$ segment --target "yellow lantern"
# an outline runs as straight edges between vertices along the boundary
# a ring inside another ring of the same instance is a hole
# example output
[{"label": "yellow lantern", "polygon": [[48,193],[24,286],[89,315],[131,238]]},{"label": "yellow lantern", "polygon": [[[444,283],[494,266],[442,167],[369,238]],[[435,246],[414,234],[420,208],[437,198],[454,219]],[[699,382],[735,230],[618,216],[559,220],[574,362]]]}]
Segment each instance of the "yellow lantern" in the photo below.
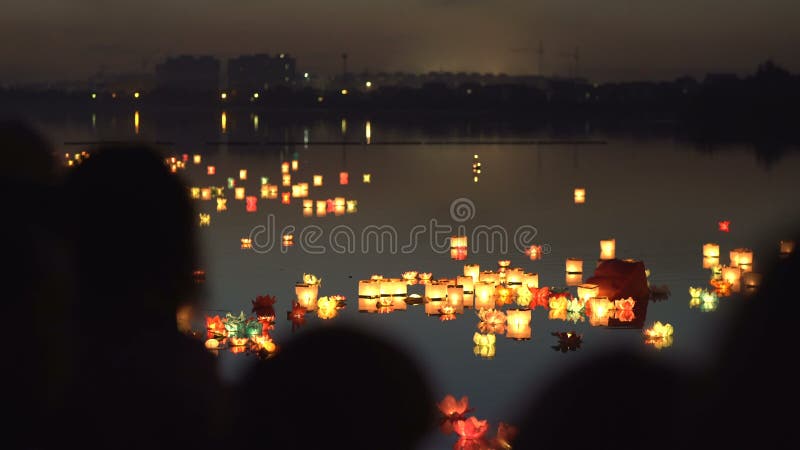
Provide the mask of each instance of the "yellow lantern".
[{"label": "yellow lantern", "polygon": [[193,157],[193,163],[196,165],[201,164],[202,158],[200,154],[194,154]]},{"label": "yellow lantern", "polygon": [[298,304],[307,310],[311,311],[315,309],[317,304],[318,285],[311,285],[304,283],[296,283],[295,290]]},{"label": "yellow lantern", "polygon": [[199,226],[209,226],[210,224],[211,219],[210,214],[203,213],[199,213]]},{"label": "yellow lantern", "polygon": [[428,272],[422,272],[418,273],[418,275],[419,278],[422,282],[426,282],[430,280],[432,276],[432,273]]},{"label": "yellow lantern", "polygon": [[288,162],[282,162],[281,166],[281,170],[282,174],[288,174],[289,172],[290,166]]},{"label": "yellow lantern", "polygon": [[371,313],[377,311],[377,298],[358,298],[358,312],[364,312]]},{"label": "yellow lantern", "polygon": [[301,198],[304,198],[308,196],[308,183],[306,182],[300,182],[302,183],[298,183],[299,191],[300,189]]},{"label": "yellow lantern", "polygon": [[585,188],[575,188],[574,191],[574,203],[577,204],[581,204],[585,203],[586,197],[586,192]]},{"label": "yellow lantern", "polygon": [[747,271],[752,270],[753,258],[753,251],[749,249],[745,248],[739,248],[730,251],[731,267],[740,267],[743,271]]},{"label": "yellow lantern", "polygon": [[227,210],[227,199],[219,197],[216,200],[217,205],[216,208],[217,212],[219,212]]},{"label": "yellow lantern", "polygon": [[499,274],[495,272],[491,271],[482,271],[479,276],[479,281],[489,282],[495,285],[499,284],[500,280]]},{"label": "yellow lantern", "polygon": [[582,274],[583,270],[583,262],[581,259],[571,258],[566,258],[566,274]]},{"label": "yellow lantern", "polygon": [[795,246],[795,242],[792,240],[781,240],[779,246],[780,244],[780,254],[784,256],[788,255],[792,253],[793,253]]},{"label": "yellow lantern", "polygon": [[371,183],[371,174],[367,173],[364,173],[362,177],[363,183],[367,184]]},{"label": "yellow lantern", "polygon": [[463,286],[459,285],[451,285],[447,287],[447,302],[451,305],[455,307],[463,307],[463,298],[464,294],[463,290]]},{"label": "yellow lantern", "polygon": [[580,285],[583,281],[583,278],[582,273],[577,273],[573,274],[567,273],[565,279],[565,285],[571,287]]},{"label": "yellow lantern", "polygon": [[712,269],[718,266],[719,266],[719,262],[720,262],[718,257],[703,257],[702,266],[705,269]]},{"label": "yellow lantern", "polygon": [[190,195],[192,199],[199,199],[200,197],[200,188],[196,187],[192,187],[190,190]]},{"label": "yellow lantern", "polygon": [[270,185],[269,184],[265,185],[267,188],[267,198],[270,199],[277,199],[278,195],[278,186],[276,185]]},{"label": "yellow lantern", "polygon": [[291,175],[287,173],[283,174],[282,175],[282,186],[287,187],[291,186]]},{"label": "yellow lantern", "polygon": [[425,297],[430,299],[439,300],[447,298],[447,285],[433,282],[425,285]]},{"label": "yellow lantern", "polygon": [[340,207],[345,207],[346,201],[344,197],[336,197],[334,200],[334,205]]},{"label": "yellow lantern", "polygon": [[615,239],[610,239],[606,240],[600,240],[600,260],[611,260],[615,259]]},{"label": "yellow lantern", "polygon": [[480,271],[480,266],[477,264],[465,264],[463,270],[463,275],[472,277],[474,282],[479,281]]},{"label": "yellow lantern", "polygon": [[523,276],[522,284],[530,288],[539,288],[539,277],[537,273],[525,273]]},{"label": "yellow lantern", "polygon": [[242,180],[246,180],[247,178],[247,170],[245,169],[241,169],[239,172],[239,179]]},{"label": "yellow lantern", "polygon": [[474,301],[476,309],[495,309],[495,304],[494,293],[495,287],[493,283],[481,281],[482,282],[475,283],[474,287],[475,291],[475,299]]},{"label": "yellow lantern", "polygon": [[216,166],[207,166],[207,175],[215,175],[216,172],[215,167]]},{"label": "yellow lantern", "polygon": [[375,280],[360,280],[358,284],[358,294],[360,298],[376,298],[380,296],[380,283]]},{"label": "yellow lantern", "polygon": [[243,187],[236,187],[235,190],[235,194],[234,198],[237,200],[244,200],[245,196],[245,188]]},{"label": "yellow lantern", "polygon": [[522,285],[525,273],[523,268],[518,268],[506,269],[506,284],[513,286],[517,286]]},{"label": "yellow lantern", "polygon": [[444,302],[440,300],[433,300],[424,304],[425,313],[428,315],[437,315],[441,314],[441,307]]},{"label": "yellow lantern", "polygon": [[577,294],[580,299],[586,301],[591,298],[596,297],[599,293],[599,286],[594,284],[582,284],[577,287]]},{"label": "yellow lantern", "polygon": [[474,279],[470,276],[459,276],[455,279],[457,284],[462,286],[464,294],[469,294],[474,293]]},{"label": "yellow lantern", "polygon": [[201,191],[201,199],[204,200],[211,200],[212,196],[212,193],[211,188],[202,188]]},{"label": "yellow lantern", "polygon": [[728,285],[735,286],[739,283],[741,275],[741,270],[737,267],[732,267],[726,266],[721,268],[721,274],[722,278]]},{"label": "yellow lantern", "polygon": [[416,279],[417,275],[417,271],[406,271],[401,274],[401,278],[402,278],[408,283],[413,283]]},{"label": "yellow lantern", "polygon": [[251,249],[252,247],[252,243],[251,239],[247,238],[242,238],[240,239],[241,245],[241,249],[245,250],[247,249]]},{"label": "yellow lantern", "polygon": [[451,248],[464,248],[468,247],[467,242],[467,236],[451,236]]},{"label": "yellow lantern", "polygon": [[506,268],[510,266],[511,261],[509,260],[500,260],[498,261],[498,265],[501,269],[501,270]]},{"label": "yellow lantern", "polygon": [[312,180],[312,182],[313,186],[318,187],[323,185],[323,179],[322,175],[313,175]]},{"label": "yellow lantern", "polygon": [[299,161],[295,159],[294,158],[291,162],[291,170],[293,171],[297,171],[299,168]]},{"label": "yellow lantern", "polygon": [[710,258],[720,258],[720,249],[718,244],[714,243],[707,243],[703,245],[703,256]]},{"label": "yellow lantern", "polygon": [[531,310],[510,309],[506,311],[507,337],[514,339],[526,339],[530,338],[531,332],[530,324],[531,320]]},{"label": "yellow lantern", "polygon": [[302,203],[304,211],[305,210],[310,210],[313,208],[314,202],[313,200],[309,199],[304,199]]},{"label": "yellow lantern", "polygon": [[357,201],[355,200],[348,200],[346,203],[346,212],[349,213],[353,213],[357,212]]}]

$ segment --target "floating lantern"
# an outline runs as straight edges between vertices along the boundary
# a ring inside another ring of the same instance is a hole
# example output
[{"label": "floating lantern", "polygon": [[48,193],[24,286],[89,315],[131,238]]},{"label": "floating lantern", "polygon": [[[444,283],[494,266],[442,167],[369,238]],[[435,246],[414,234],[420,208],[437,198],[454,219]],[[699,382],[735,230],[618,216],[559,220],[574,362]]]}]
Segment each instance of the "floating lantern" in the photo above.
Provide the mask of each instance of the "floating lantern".
[{"label": "floating lantern", "polygon": [[580,299],[584,301],[594,297],[597,297],[599,293],[599,286],[594,284],[582,284],[577,287],[577,294]]},{"label": "floating lantern", "polygon": [[196,166],[197,165],[201,164],[202,160],[202,156],[199,154],[194,154],[193,157],[193,162]]},{"label": "floating lantern", "polygon": [[227,185],[228,189],[232,189],[235,187],[236,183],[234,178],[232,177],[228,177],[227,180]]},{"label": "floating lantern", "polygon": [[793,253],[795,246],[795,242],[792,240],[781,240],[779,244],[780,254],[783,256],[789,255],[789,254]]},{"label": "floating lantern", "polygon": [[585,188],[575,188],[574,191],[574,203],[577,204],[581,204],[585,203],[586,197],[586,192]]},{"label": "floating lantern", "polygon": [[358,292],[359,298],[376,298],[380,296],[380,283],[373,280],[360,280],[358,284]]},{"label": "floating lantern", "polygon": [[312,182],[313,186],[318,187],[323,185],[323,176],[321,175],[313,175],[312,180]]},{"label": "floating lantern", "polygon": [[252,247],[252,243],[251,239],[247,238],[241,238],[240,243],[241,241],[241,249],[245,250],[247,249],[251,249]]},{"label": "floating lantern", "polygon": [[718,257],[703,257],[702,266],[705,269],[712,269],[718,266],[720,261]]},{"label": "floating lantern", "polygon": [[236,187],[234,192],[235,192],[234,198],[237,200],[244,200],[245,198],[245,188],[243,187]]},{"label": "floating lantern", "polygon": [[474,279],[470,276],[457,276],[456,280],[456,284],[462,286],[464,294],[470,294],[474,293]]},{"label": "floating lantern", "polygon": [[487,282],[491,283],[495,285],[499,284],[500,280],[500,277],[498,273],[491,271],[484,271],[480,273],[479,278],[480,281]]},{"label": "floating lantern", "polygon": [[730,221],[724,220],[726,221],[719,221],[718,223],[718,227],[719,231],[727,233],[730,232]]},{"label": "floating lantern", "polygon": [[335,205],[334,208],[334,214],[335,216],[339,216],[344,215],[346,210],[344,205]]},{"label": "floating lantern", "polygon": [[291,186],[291,196],[294,198],[300,198],[303,196],[301,187],[296,184]]},{"label": "floating lantern", "polygon": [[211,219],[210,214],[200,213],[199,216],[199,226],[209,226],[210,224]]},{"label": "floating lantern", "polygon": [[216,171],[215,166],[207,166],[207,175],[215,175]]},{"label": "floating lantern", "polygon": [[337,308],[338,302],[334,299],[327,297],[321,297],[317,302],[318,313],[318,317],[325,320],[330,319],[336,316],[337,312]]},{"label": "floating lantern", "polygon": [[319,217],[324,217],[327,213],[327,202],[324,200],[317,200],[316,203],[316,215]]},{"label": "floating lantern", "polygon": [[524,273],[522,281],[522,284],[530,288],[539,288],[539,277],[537,273]]},{"label": "floating lantern", "polygon": [[463,247],[459,248],[451,248],[450,252],[450,256],[452,260],[458,261],[462,261],[466,259],[468,255],[468,253],[467,248]]},{"label": "floating lantern", "polygon": [[196,187],[192,187],[191,189],[190,187],[190,197],[193,199],[199,199],[200,197],[200,188]]},{"label": "floating lantern", "polygon": [[719,245],[715,243],[707,243],[703,245],[703,257],[713,257],[717,258],[720,256],[720,252]]},{"label": "floating lantern", "polygon": [[520,306],[525,308],[530,307],[533,299],[533,294],[527,286],[519,286],[516,290],[516,303]]},{"label": "floating lantern", "polygon": [[201,191],[201,199],[204,200],[211,200],[212,196],[212,192],[210,188],[202,188]]},{"label": "floating lantern", "polygon": [[468,247],[467,242],[467,236],[453,236],[449,239],[451,239],[451,249],[454,248],[466,248]]},{"label": "floating lantern", "polygon": [[606,240],[600,240],[600,260],[611,260],[615,259],[615,239],[610,239]]},{"label": "floating lantern", "polygon": [[364,184],[368,184],[371,183],[371,175],[372,174],[366,173],[362,175],[362,180]]},{"label": "floating lantern", "polygon": [[257,202],[258,200],[256,196],[248,196],[245,198],[246,202],[246,211],[249,212],[256,212],[257,210]]},{"label": "floating lantern", "polygon": [[358,298],[358,312],[366,312],[371,313],[377,311],[377,298]]},{"label": "floating lantern", "polygon": [[299,168],[299,162],[297,159],[293,159],[291,162],[291,170],[293,171],[297,171]]},{"label": "floating lantern", "polygon": [[245,169],[241,169],[239,172],[239,179],[242,180],[246,180],[247,178],[247,170]]},{"label": "floating lantern", "polygon": [[510,266],[511,261],[509,260],[499,260],[498,262],[498,266],[502,269],[504,269]]},{"label": "floating lantern", "polygon": [[417,275],[417,271],[406,271],[401,274],[401,278],[407,282],[408,284],[412,284],[415,282]]},{"label": "floating lantern", "polygon": [[745,287],[750,288],[756,288],[761,285],[762,278],[761,274],[750,271],[743,274],[742,277]]},{"label": "floating lantern", "polygon": [[282,192],[281,195],[281,203],[285,205],[289,205],[291,201],[291,193],[289,192]]},{"label": "floating lantern", "polygon": [[691,298],[700,298],[703,293],[703,289],[700,287],[689,287],[689,291]]},{"label": "floating lantern", "polygon": [[349,181],[349,176],[348,172],[340,172],[339,175],[339,184],[342,185],[348,185]]},{"label": "floating lantern", "polygon": [[521,340],[524,339],[529,339],[531,336],[531,329],[530,325],[531,319],[531,310],[509,309],[506,313],[507,333],[506,335],[508,338]]},{"label": "floating lantern", "polygon": [[310,199],[304,199],[302,203],[302,204],[304,210],[309,210],[313,209],[314,203],[314,201]]},{"label": "floating lantern", "polygon": [[303,208],[302,213],[303,217],[313,217],[313,209],[309,208]]},{"label": "floating lantern", "polygon": [[281,172],[282,174],[286,174],[289,173],[290,168],[290,164],[287,162],[282,162],[281,167]]},{"label": "floating lantern", "polygon": [[530,258],[530,260],[537,260],[541,259],[543,254],[542,250],[542,246],[536,245],[531,245],[525,252]]},{"label": "floating lantern", "polygon": [[583,270],[583,261],[579,259],[571,258],[566,258],[566,274],[582,274]]},{"label": "floating lantern", "polygon": [[548,301],[548,305],[551,310],[566,310],[568,305],[568,301],[567,297],[563,296],[559,296],[555,297],[551,297]]},{"label": "floating lantern", "polygon": [[743,271],[747,271],[752,269],[753,259],[753,251],[749,249],[745,248],[739,248],[730,251],[731,267],[740,267]]},{"label": "floating lantern", "polygon": [[522,285],[525,274],[524,269],[520,268],[514,268],[506,270],[506,284],[511,286],[515,286]]},{"label": "floating lantern", "polygon": [[[495,344],[496,339],[494,334],[489,334],[483,335],[476,332],[474,337],[473,335],[473,340],[476,344],[473,349],[475,355],[485,359],[492,359],[496,353],[496,349]],[[477,342],[486,343],[485,345],[482,345]]]},{"label": "floating lantern", "polygon": [[[606,317],[611,310],[615,309],[615,303],[610,301],[607,297],[594,297],[587,300],[586,303],[586,308],[591,311],[592,315],[598,318]],[[627,303],[621,303],[620,306],[627,306]]]},{"label": "floating lantern", "polygon": [[426,282],[430,280],[432,276],[432,273],[426,272],[420,272],[419,274],[418,272],[418,277],[421,281]]},{"label": "floating lantern", "polygon": [[346,203],[346,212],[349,213],[353,213],[357,212],[357,201],[355,200],[348,200]]},{"label": "floating lantern", "polygon": [[276,185],[272,185],[268,184],[267,186],[266,184],[267,194],[267,198],[270,199],[277,199],[278,195],[278,186]]},{"label": "floating lantern", "polygon": [[644,331],[646,338],[645,343],[653,345],[658,349],[665,348],[671,346],[673,337],[674,330],[671,324],[663,324],[658,321],[651,328]]},{"label": "floating lantern", "polygon": [[291,186],[291,175],[287,173],[282,175],[282,185],[283,187],[287,187]]},{"label": "floating lantern", "polygon": [[451,285],[447,287],[447,302],[455,307],[463,306],[463,297],[464,295],[463,286],[459,285]]},{"label": "floating lantern", "polygon": [[479,281],[480,271],[480,266],[477,264],[465,264],[463,270],[463,275],[472,277],[473,281],[475,282]]},{"label": "floating lantern", "polygon": [[722,279],[729,285],[734,286],[738,284],[740,280],[741,274],[741,269],[737,267],[733,267],[725,266],[727,267],[722,267],[721,272]]},{"label": "floating lantern", "polygon": [[287,247],[288,247],[293,245],[293,234],[285,234],[283,235],[282,236],[282,246]]},{"label": "floating lantern", "polygon": [[297,299],[297,303],[305,309],[310,311],[316,308],[317,303],[318,287],[316,284],[312,285],[304,283],[297,283],[295,287],[295,292]]},{"label": "floating lantern", "polygon": [[583,281],[583,278],[582,273],[571,274],[567,273],[565,277],[565,282],[566,286],[573,287],[580,285]]},{"label": "floating lantern", "polygon": [[439,312],[442,316],[442,321],[453,320],[454,316],[452,317],[448,317],[453,315],[456,311],[456,306],[443,301],[440,305]]},{"label": "floating lantern", "polygon": [[346,201],[344,197],[336,197],[334,200],[334,205],[337,206],[344,207],[346,203]]},{"label": "floating lantern", "polygon": [[217,205],[215,209],[219,212],[227,210],[227,199],[218,197],[216,200]]},{"label": "floating lantern", "polygon": [[430,299],[437,300],[445,299],[447,296],[447,285],[438,283],[430,283],[425,285],[425,297]]}]

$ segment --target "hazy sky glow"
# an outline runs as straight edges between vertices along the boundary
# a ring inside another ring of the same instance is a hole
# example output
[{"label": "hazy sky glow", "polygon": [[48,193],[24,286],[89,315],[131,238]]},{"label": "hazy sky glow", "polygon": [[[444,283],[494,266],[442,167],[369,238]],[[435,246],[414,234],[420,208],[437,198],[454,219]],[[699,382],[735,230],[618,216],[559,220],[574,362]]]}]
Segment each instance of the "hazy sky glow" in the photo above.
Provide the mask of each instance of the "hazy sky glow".
[{"label": "hazy sky glow", "polygon": [[545,43],[545,73],[568,73],[572,64],[567,54],[580,47],[580,74],[598,81],[613,79],[669,79],[683,73],[700,74],[709,71],[751,72],[758,62],[770,57],[794,71],[800,71],[800,2],[796,0],[230,0],[0,0],[0,82],[85,78],[103,66],[111,72],[148,70],[164,56],[185,53],[208,53],[223,57],[246,53],[287,51],[297,57],[299,69],[327,73],[340,70],[340,54],[346,50],[349,54],[351,70],[428,71],[435,70],[522,73],[536,73],[538,66],[535,50],[540,39]]}]

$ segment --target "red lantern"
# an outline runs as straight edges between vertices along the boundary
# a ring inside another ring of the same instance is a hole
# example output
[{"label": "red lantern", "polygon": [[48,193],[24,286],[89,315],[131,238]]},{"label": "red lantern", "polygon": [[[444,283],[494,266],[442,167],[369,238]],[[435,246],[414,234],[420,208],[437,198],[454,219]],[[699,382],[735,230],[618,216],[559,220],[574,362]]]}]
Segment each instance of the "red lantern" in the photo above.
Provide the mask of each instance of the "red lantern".
[{"label": "red lantern", "polygon": [[256,212],[257,210],[257,197],[255,196],[247,196],[246,199],[246,211],[249,212]]},{"label": "red lantern", "polygon": [[216,172],[215,167],[216,166],[207,166],[207,174],[210,175],[215,175]]},{"label": "red lantern", "polygon": [[340,172],[339,176],[340,184],[341,185],[348,185],[349,181],[349,176],[348,172]]},{"label": "red lantern", "polygon": [[730,221],[726,220],[724,221],[719,221],[718,224],[719,231],[728,233],[729,231],[730,233]]},{"label": "red lantern", "polygon": [[287,205],[291,204],[290,203],[291,197],[291,193],[289,192],[282,192],[281,195],[281,200],[282,204]]}]

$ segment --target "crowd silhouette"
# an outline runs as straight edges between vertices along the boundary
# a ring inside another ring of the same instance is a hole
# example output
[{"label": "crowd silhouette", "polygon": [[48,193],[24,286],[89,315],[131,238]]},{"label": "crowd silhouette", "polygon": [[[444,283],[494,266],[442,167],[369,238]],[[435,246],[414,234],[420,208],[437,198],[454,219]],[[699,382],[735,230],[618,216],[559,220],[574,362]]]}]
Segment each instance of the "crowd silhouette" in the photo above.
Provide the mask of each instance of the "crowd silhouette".
[{"label": "crowd silhouette", "polygon": [[[293,449],[414,449],[437,425],[433,388],[412,356],[383,339],[355,329],[332,327],[306,332],[287,343],[275,357],[259,362],[238,386],[229,389],[219,378],[215,358],[200,341],[177,330],[176,312],[199,307],[192,273],[198,263],[193,209],[185,188],[154,149],[138,146],[101,148],[83,163],[65,173],[57,170],[51,146],[33,130],[19,121],[0,124],[0,143],[4,150],[2,184],[8,193],[2,236],[7,265],[8,327],[6,405],[14,419],[5,441],[11,448],[34,449],[79,445],[85,448],[215,448],[219,447]],[[743,303],[710,370],[695,374],[627,352],[602,355],[559,376],[530,401],[514,422],[520,430],[512,448],[658,448],[741,445],[751,443],[775,447],[789,446],[794,415],[782,412],[793,409],[797,395],[793,355],[795,292],[798,276],[798,252],[775,263],[759,293]]]}]

